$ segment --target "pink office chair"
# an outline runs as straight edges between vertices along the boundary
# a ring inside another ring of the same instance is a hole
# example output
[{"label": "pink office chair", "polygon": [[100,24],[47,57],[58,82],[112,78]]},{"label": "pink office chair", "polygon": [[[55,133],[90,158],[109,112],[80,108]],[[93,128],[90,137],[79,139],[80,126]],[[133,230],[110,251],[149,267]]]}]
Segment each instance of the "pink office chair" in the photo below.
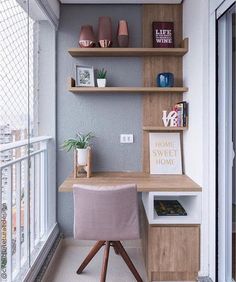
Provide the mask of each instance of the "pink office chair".
[{"label": "pink office chair", "polygon": [[101,247],[105,245],[102,270],[100,282],[105,282],[109,255],[110,245],[114,248],[115,253],[121,255],[121,256],[138,282],[142,282],[143,281],[121,243],[120,240],[130,240],[140,238],[139,229],[138,207],[137,192],[136,185],[108,186],[73,185],[74,205],[74,238],[82,240],[98,240],[78,269],[76,274],[81,274],[82,272],[100,249]]}]

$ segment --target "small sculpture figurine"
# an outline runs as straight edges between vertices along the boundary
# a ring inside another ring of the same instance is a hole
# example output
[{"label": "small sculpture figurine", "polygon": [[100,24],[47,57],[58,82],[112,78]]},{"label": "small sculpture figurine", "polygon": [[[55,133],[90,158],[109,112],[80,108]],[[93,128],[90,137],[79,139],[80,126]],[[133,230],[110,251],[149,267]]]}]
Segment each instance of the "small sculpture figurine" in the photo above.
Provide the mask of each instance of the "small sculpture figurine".
[{"label": "small sculpture figurine", "polygon": [[165,127],[169,127],[167,126],[173,127],[177,127],[177,119],[178,115],[176,111],[172,111],[168,113],[170,114],[167,115],[167,111],[165,111],[167,110],[163,111],[163,114],[162,119]]}]

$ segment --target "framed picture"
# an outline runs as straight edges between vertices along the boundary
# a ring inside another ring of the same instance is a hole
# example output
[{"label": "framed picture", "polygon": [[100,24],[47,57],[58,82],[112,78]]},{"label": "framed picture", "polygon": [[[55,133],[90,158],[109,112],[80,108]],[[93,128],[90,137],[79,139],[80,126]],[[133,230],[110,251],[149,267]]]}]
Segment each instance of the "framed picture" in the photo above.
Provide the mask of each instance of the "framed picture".
[{"label": "framed picture", "polygon": [[95,86],[94,79],[94,71],[93,67],[89,66],[81,66],[77,65],[76,68],[76,87],[93,87]]},{"label": "framed picture", "polygon": [[156,48],[173,48],[174,46],[174,23],[172,22],[154,22],[152,23],[153,31],[153,47]]},{"label": "framed picture", "polygon": [[149,133],[150,160],[150,174],[182,174],[182,159],[180,139],[180,133]]}]

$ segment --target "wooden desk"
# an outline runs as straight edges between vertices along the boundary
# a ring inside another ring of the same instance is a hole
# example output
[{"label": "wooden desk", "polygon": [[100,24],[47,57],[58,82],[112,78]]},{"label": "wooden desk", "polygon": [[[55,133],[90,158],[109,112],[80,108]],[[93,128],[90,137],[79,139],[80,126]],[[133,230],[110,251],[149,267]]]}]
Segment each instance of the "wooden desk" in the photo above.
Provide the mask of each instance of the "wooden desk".
[{"label": "wooden desk", "polygon": [[[199,267],[200,256],[199,252],[200,248],[200,228],[199,224],[169,224],[153,225],[149,224],[147,216],[142,205],[140,209],[141,236],[142,240],[142,246],[147,273],[150,282],[154,280],[176,280],[180,281],[187,280],[195,281]],[[203,189],[186,175],[152,175],[140,172],[98,172],[92,174],[92,178],[73,178],[73,173],[64,181],[59,188],[59,192],[72,192],[73,184],[104,185],[113,185],[135,183],[139,192],[172,192],[176,195],[182,192],[186,197],[186,192],[201,192]],[[181,263],[176,263],[176,260],[181,257]],[[160,258],[160,254],[165,254],[164,259]]]},{"label": "wooden desk", "polygon": [[59,188],[59,192],[72,192],[73,184],[101,185],[114,185],[135,183],[137,186],[139,192],[177,192],[181,191],[190,192],[201,192],[202,188],[188,177],[189,176],[183,175],[153,175],[147,174],[140,172],[96,172],[98,173],[93,173],[91,178],[73,178],[73,173],[63,182]]}]

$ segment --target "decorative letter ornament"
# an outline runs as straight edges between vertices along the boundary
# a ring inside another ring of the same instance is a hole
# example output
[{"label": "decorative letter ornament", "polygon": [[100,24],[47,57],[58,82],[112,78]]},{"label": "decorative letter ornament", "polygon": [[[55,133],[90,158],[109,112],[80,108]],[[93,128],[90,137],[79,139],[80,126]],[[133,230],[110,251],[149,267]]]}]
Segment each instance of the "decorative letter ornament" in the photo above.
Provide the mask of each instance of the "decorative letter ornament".
[{"label": "decorative letter ornament", "polygon": [[167,115],[167,111],[165,111],[167,110],[163,111],[163,114],[162,119],[165,127],[169,127],[167,126],[173,127],[177,127],[177,119],[178,115],[176,111],[172,111],[168,113],[170,114]]}]

